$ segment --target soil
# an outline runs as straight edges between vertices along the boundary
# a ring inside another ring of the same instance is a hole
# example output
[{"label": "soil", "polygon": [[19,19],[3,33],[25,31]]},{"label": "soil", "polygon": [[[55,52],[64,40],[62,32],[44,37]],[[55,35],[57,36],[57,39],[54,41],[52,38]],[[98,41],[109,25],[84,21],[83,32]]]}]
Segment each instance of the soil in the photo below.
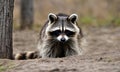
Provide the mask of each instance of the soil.
[{"label": "soil", "polygon": [[[73,56],[61,58],[42,58],[38,59],[20,60],[15,60],[1,59],[0,62],[0,72],[120,72],[120,29],[119,27],[115,28],[105,28],[107,27],[100,28],[96,28],[93,27],[89,28],[83,28],[84,37],[86,40],[86,41],[83,47],[83,51],[82,55],[78,56]],[[14,45],[13,43],[14,49],[14,53],[18,53],[19,52],[36,50],[38,35],[39,37],[39,33],[34,31],[24,30],[26,31],[14,31],[13,37],[14,41]]]}]

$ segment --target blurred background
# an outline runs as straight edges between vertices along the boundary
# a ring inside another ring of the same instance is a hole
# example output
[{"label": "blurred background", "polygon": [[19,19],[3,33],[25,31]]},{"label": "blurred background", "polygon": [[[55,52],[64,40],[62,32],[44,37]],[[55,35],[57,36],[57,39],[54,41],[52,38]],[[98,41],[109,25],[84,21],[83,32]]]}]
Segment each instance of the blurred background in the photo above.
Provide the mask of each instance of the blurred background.
[{"label": "blurred background", "polygon": [[[46,21],[49,13],[53,13],[57,14],[60,13],[64,13],[69,15],[73,13],[75,13],[79,15],[78,23],[82,29],[83,35],[83,39],[87,40],[85,41],[79,41],[82,43],[80,47],[82,55],[79,56],[75,55],[70,57],[60,58],[55,58],[57,59],[52,58],[48,58],[29,60],[21,60],[23,61],[17,60],[8,60],[7,62],[7,59],[0,61],[0,72],[51,72],[100,72],[120,72],[120,0],[13,0],[15,1],[14,8],[14,22],[13,27],[14,25],[13,36],[13,52],[14,54],[28,52],[29,55],[30,51],[38,51],[37,46],[39,39],[39,31]],[[11,0],[0,0],[0,2],[5,2]],[[0,43],[8,47],[7,43]],[[7,34],[5,33],[4,32],[3,36]],[[4,29],[7,26],[3,26]],[[6,41],[10,41],[7,38]],[[4,9],[5,8],[1,9],[4,10]]]},{"label": "blurred background", "polygon": [[[32,51],[37,50],[37,46],[39,35],[39,31],[46,21],[49,13],[56,13],[54,14],[61,13],[70,14],[75,13],[79,15],[78,23],[81,27],[83,31],[84,37],[85,38],[87,39],[88,45],[86,48],[88,54],[91,53],[95,53],[104,52],[110,50],[115,50],[115,48],[118,49],[119,45],[120,37],[119,31],[120,33],[120,0],[15,0],[14,13],[14,22],[13,43],[14,53],[16,53],[26,51]],[[117,45],[118,47],[116,47]]]},{"label": "blurred background", "polygon": [[[33,21],[30,21],[31,24],[32,22],[32,28],[35,30],[40,30],[41,26],[44,24],[47,19],[47,15],[52,12],[53,13],[57,14],[58,13],[62,13],[69,14],[76,13],[80,16],[79,17],[78,23],[82,26],[86,26],[101,27],[103,26],[110,27],[108,26],[113,27],[120,26],[120,0],[63,0],[65,1],[61,0],[15,0],[14,15],[14,29],[18,29],[21,28],[22,23],[23,25],[25,25],[23,21],[26,19],[24,17],[25,15],[25,11],[27,8],[24,7],[27,6],[32,6],[30,7],[29,7],[31,12],[29,15],[27,12],[26,10],[26,16],[28,14],[28,18],[26,17],[28,20],[29,22],[29,19]],[[32,14],[31,17],[30,16],[31,13]],[[24,15],[23,17],[22,15],[23,15]],[[29,5],[30,4],[32,5]]]}]

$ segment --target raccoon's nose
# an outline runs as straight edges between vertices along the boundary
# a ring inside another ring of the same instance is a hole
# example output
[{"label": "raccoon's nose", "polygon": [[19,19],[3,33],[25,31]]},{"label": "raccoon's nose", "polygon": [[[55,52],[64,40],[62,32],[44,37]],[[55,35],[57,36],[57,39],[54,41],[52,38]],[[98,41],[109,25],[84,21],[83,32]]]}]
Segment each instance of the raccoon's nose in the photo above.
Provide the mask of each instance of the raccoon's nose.
[{"label": "raccoon's nose", "polygon": [[61,42],[65,42],[67,40],[65,38],[61,38]]}]

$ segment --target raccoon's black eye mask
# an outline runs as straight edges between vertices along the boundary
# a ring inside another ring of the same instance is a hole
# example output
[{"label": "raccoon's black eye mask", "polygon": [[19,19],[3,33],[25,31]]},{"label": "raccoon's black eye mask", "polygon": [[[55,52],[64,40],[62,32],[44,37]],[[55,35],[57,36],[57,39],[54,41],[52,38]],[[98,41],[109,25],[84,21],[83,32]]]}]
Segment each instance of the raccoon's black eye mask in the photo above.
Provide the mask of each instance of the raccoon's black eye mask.
[{"label": "raccoon's black eye mask", "polygon": [[50,32],[48,33],[52,36],[58,36],[62,33],[61,32],[60,30],[55,30],[57,31]]},{"label": "raccoon's black eye mask", "polygon": [[75,32],[69,31],[70,30],[65,30],[65,34],[68,36],[72,36],[75,35]]},{"label": "raccoon's black eye mask", "polygon": [[63,33],[64,34],[68,36],[72,36],[75,35],[75,32],[74,32],[67,30],[66,30],[63,32],[59,30],[55,30],[57,31],[50,32],[48,33],[52,36],[58,36]]}]

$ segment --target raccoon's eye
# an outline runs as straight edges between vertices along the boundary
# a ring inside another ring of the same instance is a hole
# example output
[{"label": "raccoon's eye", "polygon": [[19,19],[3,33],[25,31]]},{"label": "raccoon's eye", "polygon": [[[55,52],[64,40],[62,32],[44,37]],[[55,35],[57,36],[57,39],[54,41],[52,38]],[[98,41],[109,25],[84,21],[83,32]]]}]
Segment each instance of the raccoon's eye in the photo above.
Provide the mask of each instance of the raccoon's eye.
[{"label": "raccoon's eye", "polygon": [[60,30],[55,30],[57,31],[50,32],[48,33],[52,36],[58,36],[62,33],[61,32]]},{"label": "raccoon's eye", "polygon": [[75,35],[75,32],[69,31],[70,30],[65,30],[65,34],[68,36],[72,36]]}]

